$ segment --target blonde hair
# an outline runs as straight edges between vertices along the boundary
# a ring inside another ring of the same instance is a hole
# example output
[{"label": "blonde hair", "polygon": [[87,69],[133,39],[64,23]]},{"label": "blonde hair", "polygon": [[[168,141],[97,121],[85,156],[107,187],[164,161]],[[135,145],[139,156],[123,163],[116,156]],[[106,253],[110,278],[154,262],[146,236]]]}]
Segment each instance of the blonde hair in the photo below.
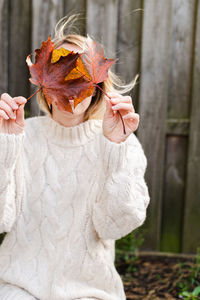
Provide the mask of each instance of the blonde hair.
[{"label": "blonde hair", "polygon": [[[73,15],[64,17],[59,20],[55,27],[55,31],[53,41],[55,48],[58,48],[61,44],[65,43],[69,43],[73,44],[82,48],[86,38],[85,36],[78,34],[72,29],[75,28],[73,24],[78,20],[78,14],[73,14]],[[120,78],[114,72],[109,69],[108,72],[108,77],[105,81],[98,84],[105,92],[117,92],[120,94],[124,94],[132,90],[136,84],[137,77],[139,76],[138,73],[135,77],[130,83],[124,84]],[[91,102],[84,115],[84,121],[91,119],[102,119],[106,108],[106,104],[103,100],[104,96],[103,92],[98,88],[96,88],[96,94],[92,98]],[[45,113],[52,115],[52,107],[49,107],[43,94],[41,91],[37,93],[36,99],[41,110]]]}]

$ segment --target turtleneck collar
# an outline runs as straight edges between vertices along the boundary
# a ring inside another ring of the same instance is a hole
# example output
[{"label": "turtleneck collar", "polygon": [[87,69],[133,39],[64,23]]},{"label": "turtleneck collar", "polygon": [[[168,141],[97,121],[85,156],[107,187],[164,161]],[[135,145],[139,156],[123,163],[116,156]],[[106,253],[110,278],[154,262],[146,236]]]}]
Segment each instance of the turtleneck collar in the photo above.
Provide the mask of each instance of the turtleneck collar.
[{"label": "turtleneck collar", "polygon": [[50,117],[48,116],[42,116],[40,118],[42,122],[41,126],[43,131],[45,135],[49,140],[49,142],[60,145],[67,146],[75,146],[82,145],[93,139],[96,135],[100,133],[102,129],[102,120],[100,119],[91,119],[74,126],[70,127],[66,127],[60,124]]}]

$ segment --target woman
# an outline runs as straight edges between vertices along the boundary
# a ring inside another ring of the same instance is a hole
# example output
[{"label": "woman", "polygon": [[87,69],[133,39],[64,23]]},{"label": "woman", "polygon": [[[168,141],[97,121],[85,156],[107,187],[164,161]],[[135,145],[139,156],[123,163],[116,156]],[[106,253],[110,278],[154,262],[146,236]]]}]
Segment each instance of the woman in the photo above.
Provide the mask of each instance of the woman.
[{"label": "woman", "polygon": [[[24,120],[24,106],[27,100],[23,97],[11,97],[8,93],[1,94],[0,107],[0,179],[0,232],[7,232],[0,249],[0,299],[30,299],[53,300],[82,299],[121,300],[126,298],[122,281],[114,265],[115,252],[115,240],[119,239],[143,224],[150,198],[144,176],[147,165],[147,160],[139,140],[133,132],[137,129],[139,122],[139,115],[135,113],[131,97],[121,95],[134,87],[133,83],[116,91],[113,85],[118,85],[116,76],[110,70],[108,79],[100,85],[107,92],[110,98],[105,97],[100,90],[95,90],[95,94],[85,99],[74,109],[72,100],[72,113],[60,109],[55,101],[49,106],[42,93],[38,94],[38,103],[46,115]],[[85,37],[74,34],[63,34],[73,16],[60,26],[61,21],[56,25],[54,44],[57,49],[61,47],[81,53]],[[127,134],[123,133],[122,122],[117,111],[118,109],[123,117]]]}]

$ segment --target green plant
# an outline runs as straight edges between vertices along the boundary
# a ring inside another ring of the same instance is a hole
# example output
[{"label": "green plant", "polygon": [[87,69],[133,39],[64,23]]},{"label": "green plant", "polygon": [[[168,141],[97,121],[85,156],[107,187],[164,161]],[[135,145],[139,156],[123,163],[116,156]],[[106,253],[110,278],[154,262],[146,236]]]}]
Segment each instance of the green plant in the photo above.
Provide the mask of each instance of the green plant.
[{"label": "green plant", "polygon": [[116,241],[115,246],[115,262],[118,267],[121,263],[122,264],[126,266],[125,268],[127,273],[134,272],[137,270],[134,264],[138,257],[137,256],[137,252],[142,244],[144,240],[145,237],[144,237],[147,231],[146,229],[139,227],[141,228],[137,228],[129,234],[121,239]]},{"label": "green plant", "polygon": [[198,297],[200,294],[200,286],[196,287],[192,292],[185,291],[179,294],[179,296],[181,296],[184,298],[182,299],[188,300],[192,300],[199,299],[199,297]]},{"label": "green plant", "polygon": [[193,264],[183,263],[179,263],[179,279],[177,283],[177,287],[179,291],[179,296],[180,298],[188,300],[199,299],[200,291],[200,247],[198,247],[197,250],[196,259],[194,263]]},{"label": "green plant", "polygon": [[143,243],[144,241],[144,235],[145,235],[147,231],[148,230],[140,227],[138,228],[137,228],[133,231],[124,237],[119,240],[116,241],[115,245],[116,251],[118,250],[125,251],[136,252]]}]

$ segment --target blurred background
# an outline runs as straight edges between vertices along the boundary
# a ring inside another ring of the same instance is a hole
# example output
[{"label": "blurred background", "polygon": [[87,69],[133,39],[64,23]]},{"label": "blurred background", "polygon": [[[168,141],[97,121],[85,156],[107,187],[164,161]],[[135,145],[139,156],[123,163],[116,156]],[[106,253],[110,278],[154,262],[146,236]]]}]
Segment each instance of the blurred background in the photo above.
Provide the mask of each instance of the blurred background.
[{"label": "blurred background", "polygon": [[[35,90],[28,80],[29,72],[25,60],[28,54],[33,53],[36,48],[40,48],[42,41],[46,40],[53,31],[55,25],[62,16],[81,13],[80,20],[77,24],[80,34],[90,33],[91,37],[103,44],[107,58],[118,58],[117,63],[112,68],[127,83],[139,74],[138,84],[131,93],[135,109],[140,115],[140,125],[135,133],[138,137],[144,149],[148,162],[148,166],[145,176],[151,199],[147,212],[147,217],[144,224],[124,238],[116,242],[117,249],[148,251],[180,253],[195,253],[197,248],[200,244],[200,0],[194,0],[58,0],[0,0],[0,93],[7,92],[12,96],[20,96],[29,97]],[[26,118],[41,115],[34,97],[26,105]]]}]

